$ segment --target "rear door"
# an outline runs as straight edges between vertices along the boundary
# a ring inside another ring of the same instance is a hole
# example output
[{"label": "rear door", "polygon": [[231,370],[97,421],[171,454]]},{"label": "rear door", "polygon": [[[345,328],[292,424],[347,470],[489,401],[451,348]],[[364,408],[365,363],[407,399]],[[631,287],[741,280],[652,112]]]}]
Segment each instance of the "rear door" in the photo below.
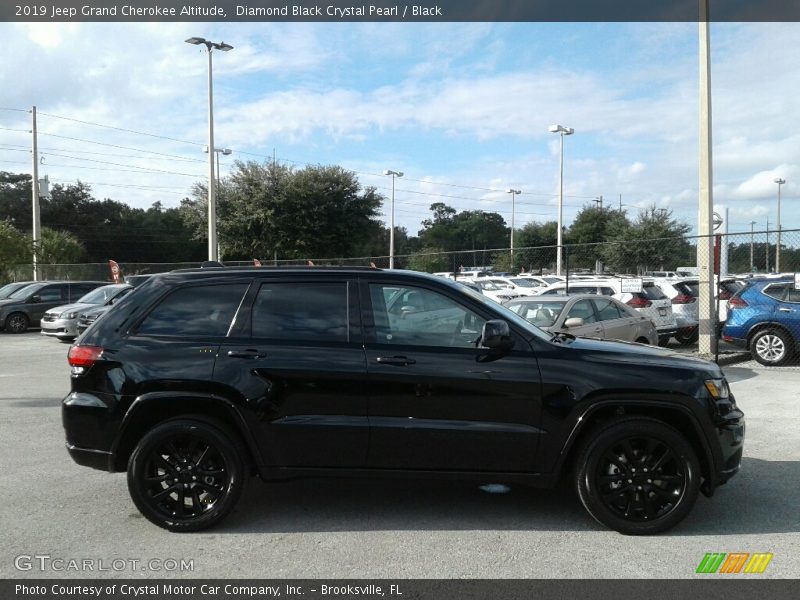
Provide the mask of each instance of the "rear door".
[{"label": "rear door", "polygon": [[267,278],[256,281],[248,294],[241,317],[220,349],[214,370],[214,379],[247,402],[255,414],[257,441],[266,464],[272,467],[364,467],[369,436],[365,382],[366,366],[360,326],[358,297],[354,280],[320,274],[316,276]]},{"label": "rear door", "polygon": [[615,302],[609,298],[599,297],[591,301],[595,306],[599,321],[601,322],[604,330],[604,339],[610,339],[628,341],[635,341],[637,334],[637,319],[619,309]]}]

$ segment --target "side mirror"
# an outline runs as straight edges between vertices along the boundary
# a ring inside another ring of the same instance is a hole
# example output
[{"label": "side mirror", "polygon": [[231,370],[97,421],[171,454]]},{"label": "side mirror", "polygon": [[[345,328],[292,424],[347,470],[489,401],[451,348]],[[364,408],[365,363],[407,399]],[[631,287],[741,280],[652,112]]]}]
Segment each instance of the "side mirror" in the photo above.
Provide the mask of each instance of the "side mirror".
[{"label": "side mirror", "polygon": [[43,300],[41,300],[41,296],[37,294],[34,295],[30,297],[30,302],[35,303],[39,303]]},{"label": "side mirror", "polygon": [[566,320],[563,327],[570,328],[579,327],[584,325],[584,321],[583,318],[577,317],[571,317]]},{"label": "side mirror", "polygon": [[507,322],[502,320],[489,320],[484,324],[479,342],[481,346],[503,353],[511,350],[514,344],[510,334],[510,330]]}]

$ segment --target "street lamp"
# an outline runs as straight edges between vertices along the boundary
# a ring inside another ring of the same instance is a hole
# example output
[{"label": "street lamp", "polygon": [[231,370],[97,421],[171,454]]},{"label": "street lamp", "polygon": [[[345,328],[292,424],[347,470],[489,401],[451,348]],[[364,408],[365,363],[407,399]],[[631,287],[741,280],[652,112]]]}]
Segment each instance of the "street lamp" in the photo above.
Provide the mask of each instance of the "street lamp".
[{"label": "street lamp", "polygon": [[[215,148],[214,151],[216,154],[216,186],[218,192],[220,181],[220,172],[219,155],[222,154],[227,156],[232,154],[232,150],[228,148]],[[208,153],[209,145],[203,145],[203,153]]]},{"label": "street lamp", "polygon": [[781,186],[787,182],[782,178],[775,178],[774,181],[778,186],[777,221],[777,241],[775,259],[775,272],[780,274],[780,259],[781,237]]},{"label": "street lamp", "polygon": [[385,170],[383,174],[387,176],[391,175],[392,179],[391,213],[390,216],[390,237],[389,260],[389,268],[394,269],[394,228],[395,194],[395,179],[403,176],[403,172],[400,172],[392,170]]},{"label": "street lamp", "polygon": [[561,125],[552,125],[547,129],[551,133],[556,133],[560,134],[560,159],[559,182],[558,222],[557,225],[557,247],[558,245],[556,271],[558,276],[562,276],[563,226],[563,159],[564,137],[565,136],[574,134],[574,129],[570,127],[565,127]]},{"label": "street lamp", "polygon": [[512,261],[512,271],[513,269],[514,243],[514,235],[515,207],[515,197],[517,194],[521,194],[521,190],[509,189],[505,192],[512,194],[512,208],[511,223],[510,246],[510,254]]},{"label": "street lamp", "polygon": [[[209,129],[208,138],[208,148],[214,148],[213,125],[213,95],[212,72],[212,48],[226,52],[234,47],[223,42],[215,43],[200,37],[192,37],[184,41],[190,44],[197,45],[205,45],[208,52],[208,125]],[[214,182],[214,154],[209,152],[208,199],[208,260],[213,261],[218,260],[216,225],[216,214]]]}]

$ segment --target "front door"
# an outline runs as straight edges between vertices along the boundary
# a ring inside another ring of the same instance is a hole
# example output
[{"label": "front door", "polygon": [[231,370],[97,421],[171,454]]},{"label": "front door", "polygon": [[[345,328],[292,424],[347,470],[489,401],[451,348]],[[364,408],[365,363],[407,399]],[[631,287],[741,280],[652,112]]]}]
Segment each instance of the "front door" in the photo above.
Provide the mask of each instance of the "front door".
[{"label": "front door", "polygon": [[527,343],[519,336],[512,352],[497,360],[487,361],[487,350],[474,346],[484,323],[494,315],[460,295],[418,285],[387,281],[363,283],[361,298],[365,311],[364,326],[369,389],[369,415],[371,436],[367,463],[369,467],[397,469],[526,472],[533,468],[540,431],[540,378],[536,359]]}]

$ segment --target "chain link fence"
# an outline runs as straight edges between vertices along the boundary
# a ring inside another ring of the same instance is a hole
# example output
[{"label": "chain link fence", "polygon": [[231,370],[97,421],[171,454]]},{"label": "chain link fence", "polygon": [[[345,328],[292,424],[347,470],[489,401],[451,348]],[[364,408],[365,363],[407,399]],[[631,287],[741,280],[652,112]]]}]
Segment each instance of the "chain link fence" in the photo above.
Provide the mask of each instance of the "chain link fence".
[{"label": "chain link fence", "polygon": [[[715,353],[719,348],[749,350],[755,359],[764,364],[798,366],[800,331],[800,291],[796,289],[795,274],[800,272],[800,230],[762,231],[720,234],[709,237],[692,236],[624,240],[582,244],[564,244],[561,249],[561,271],[571,291],[588,291],[579,283],[591,277],[628,279],[655,276],[664,294],[672,300],[673,313],[677,316],[690,314],[677,325],[684,325],[682,335],[675,338],[683,345],[697,344],[697,332],[701,323],[717,333],[722,340],[701,338],[699,351],[704,354]],[[394,256],[394,268],[452,275],[457,278],[477,271],[498,274],[556,275],[559,249],[556,245],[531,247],[471,249],[447,252],[422,252]],[[111,280],[108,263],[39,264],[40,280]],[[392,261],[388,255],[375,256],[262,260],[262,266],[370,266],[388,269]],[[199,267],[200,263],[121,263],[122,275],[163,273],[176,269]],[[31,280],[32,265],[17,265],[0,271],[0,282]],[[714,265],[714,281],[700,281],[697,256],[707,257]],[[751,281],[751,289],[729,304],[736,292]],[[230,266],[253,266],[251,261],[223,261]]]}]

